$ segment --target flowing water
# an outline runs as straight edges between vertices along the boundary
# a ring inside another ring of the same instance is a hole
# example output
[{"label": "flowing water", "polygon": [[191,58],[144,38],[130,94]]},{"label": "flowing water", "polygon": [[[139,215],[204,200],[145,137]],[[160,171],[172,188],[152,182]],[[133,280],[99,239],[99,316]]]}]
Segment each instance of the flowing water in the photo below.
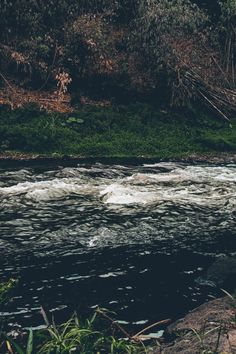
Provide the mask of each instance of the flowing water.
[{"label": "flowing water", "polygon": [[169,317],[175,319],[209,298],[219,295],[219,290],[210,284],[199,279],[203,279],[206,270],[219,255],[236,255],[236,165],[191,165],[172,163],[163,163],[136,165],[130,163],[121,165],[80,162],[68,167],[51,165],[19,167],[4,167],[0,171],[0,279],[16,278],[20,280],[13,299],[2,314],[8,322],[37,327],[44,323],[39,312],[41,305],[59,320],[66,318],[75,308],[82,314],[86,314],[97,305],[116,311],[120,320],[125,321],[131,326],[137,326]]}]

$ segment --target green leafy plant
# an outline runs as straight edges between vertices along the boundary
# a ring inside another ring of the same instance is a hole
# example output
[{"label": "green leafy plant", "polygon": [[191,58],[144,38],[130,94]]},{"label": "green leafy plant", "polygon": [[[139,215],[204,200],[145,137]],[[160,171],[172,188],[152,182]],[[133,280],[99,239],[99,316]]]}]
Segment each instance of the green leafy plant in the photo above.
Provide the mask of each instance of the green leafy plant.
[{"label": "green leafy plant", "polygon": [[[50,321],[43,309],[40,310],[45,322],[45,329],[33,332],[31,328],[27,335],[24,333],[16,339],[12,339],[9,335],[1,334],[2,343],[1,348],[6,348],[8,354],[68,354],[72,353],[87,354],[97,353],[116,354],[144,354],[148,353],[148,348],[143,343],[144,340],[151,340],[157,338],[150,335],[144,336],[144,332],[161,324],[169,322],[169,320],[160,321],[144,329],[132,337],[119,323],[112,318],[107,310],[98,308],[94,313],[91,318],[85,321],[81,321],[75,313],[67,322],[57,325],[54,320]],[[101,319],[103,330],[99,329]]]},{"label": "green leafy plant", "polygon": [[144,346],[139,343],[133,343],[124,339],[118,339],[104,332],[95,329],[98,315],[104,314],[104,310],[97,310],[91,318],[85,321],[85,323],[79,320],[78,316],[75,313],[67,322],[57,326],[53,320],[51,325],[43,309],[42,312],[46,325],[47,325],[46,334],[48,337],[41,347],[38,352],[39,354],[48,353],[62,354],[67,353],[72,353],[74,352],[84,354],[97,353],[124,354],[144,353]]},{"label": "green leafy plant", "polygon": [[6,282],[2,283],[0,283],[0,305],[2,305],[8,301],[10,294],[10,293],[14,287],[17,285],[18,281],[19,280],[14,279],[10,279]]},{"label": "green leafy plant", "polygon": [[64,324],[57,326],[54,323],[47,328],[47,331],[51,338],[47,340],[39,351],[39,353],[69,353],[73,351],[77,351],[83,353],[92,342],[95,347],[101,338],[102,337],[98,337],[98,332],[92,331],[89,327],[87,328],[80,325],[78,318],[75,314],[71,319]]}]

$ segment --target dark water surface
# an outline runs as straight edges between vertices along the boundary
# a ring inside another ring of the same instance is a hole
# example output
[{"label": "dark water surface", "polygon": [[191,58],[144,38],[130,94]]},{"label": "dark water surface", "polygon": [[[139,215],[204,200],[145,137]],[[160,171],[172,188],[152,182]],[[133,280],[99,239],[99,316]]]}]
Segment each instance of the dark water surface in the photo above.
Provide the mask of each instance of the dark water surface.
[{"label": "dark water surface", "polygon": [[0,171],[0,280],[16,277],[20,279],[14,298],[1,316],[6,317],[8,322],[18,323],[24,326],[39,326],[44,324],[39,311],[41,305],[54,314],[56,319],[63,320],[76,309],[83,314],[87,314],[97,305],[116,311],[120,320],[128,322],[131,327],[167,318],[177,318],[207,299],[220,294],[219,289],[199,279],[204,277],[205,271],[219,255],[236,255],[236,165],[191,165],[171,163],[163,163],[140,165],[117,165],[93,163],[76,163],[72,166],[51,166],[3,167]]}]

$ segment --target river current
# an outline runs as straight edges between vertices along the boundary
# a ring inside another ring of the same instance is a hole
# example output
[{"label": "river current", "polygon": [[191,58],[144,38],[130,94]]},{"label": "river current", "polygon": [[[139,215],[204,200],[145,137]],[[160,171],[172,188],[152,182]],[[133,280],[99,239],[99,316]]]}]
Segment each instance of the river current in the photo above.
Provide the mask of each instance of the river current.
[{"label": "river current", "polygon": [[204,301],[220,294],[220,289],[204,280],[206,269],[221,255],[236,255],[236,165],[191,165],[165,162],[137,165],[129,163],[120,165],[78,162],[70,166],[45,165],[18,167],[7,167],[0,169],[0,279],[5,280],[11,277],[19,279],[19,284],[15,290],[13,299],[0,315],[7,319],[8,323],[18,323],[23,326],[39,326],[44,323],[39,312],[41,305],[59,321],[65,319],[76,309],[79,313],[87,315],[98,305],[117,312],[118,319],[127,323],[132,327],[168,318],[175,319]]}]

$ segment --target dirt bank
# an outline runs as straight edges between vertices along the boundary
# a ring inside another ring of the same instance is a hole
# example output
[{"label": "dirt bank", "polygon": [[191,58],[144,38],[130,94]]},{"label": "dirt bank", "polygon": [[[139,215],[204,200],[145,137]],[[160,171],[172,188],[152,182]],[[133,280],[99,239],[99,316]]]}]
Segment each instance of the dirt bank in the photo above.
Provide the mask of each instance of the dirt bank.
[{"label": "dirt bank", "polygon": [[6,162],[7,161],[11,162],[12,161],[42,161],[46,160],[57,161],[67,160],[69,161],[85,159],[93,159],[93,158],[97,160],[102,159],[116,159],[116,158],[141,161],[140,163],[145,160],[150,160],[157,161],[155,160],[189,163],[198,163],[221,164],[236,163],[236,153],[229,153],[207,154],[191,154],[188,156],[176,158],[161,159],[157,157],[143,156],[138,156],[110,157],[103,156],[97,157],[88,156],[72,155],[68,155],[50,154],[46,155],[42,154],[27,153],[15,152],[8,152],[0,152],[0,162],[2,161]]},{"label": "dirt bank", "polygon": [[175,354],[179,353],[186,354],[218,354],[232,354],[236,353],[236,324],[235,320],[236,312],[236,301],[227,296],[223,298],[214,300],[204,304],[191,312],[182,319],[169,326],[166,332],[166,339],[164,344],[153,353],[157,354]]}]

